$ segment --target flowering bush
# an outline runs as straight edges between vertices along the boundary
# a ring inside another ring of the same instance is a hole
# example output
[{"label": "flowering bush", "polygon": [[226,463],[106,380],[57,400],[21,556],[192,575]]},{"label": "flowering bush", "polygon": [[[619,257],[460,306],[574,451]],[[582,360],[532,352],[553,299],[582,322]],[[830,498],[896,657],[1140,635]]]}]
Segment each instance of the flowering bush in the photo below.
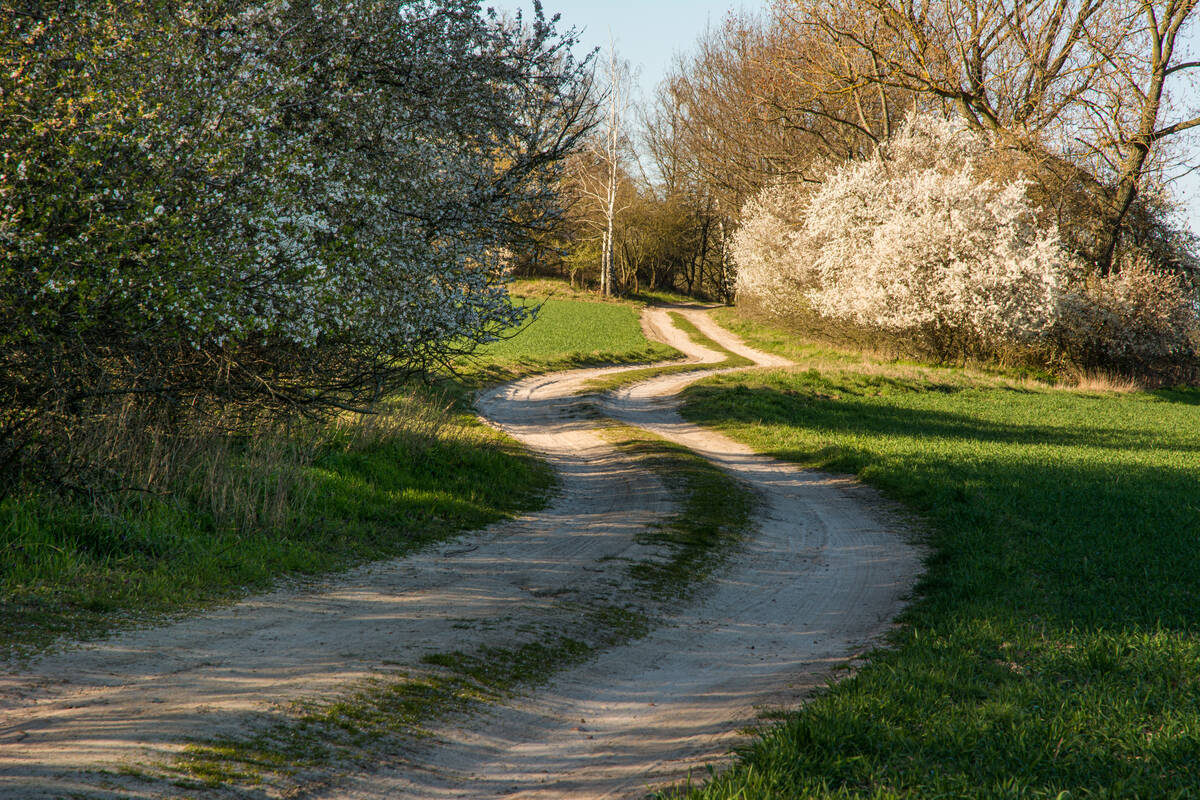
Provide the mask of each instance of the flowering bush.
[{"label": "flowering bush", "polygon": [[371,399],[406,374],[473,347],[522,317],[506,296],[500,254],[556,211],[551,188],[559,161],[589,126],[588,65],[570,59],[571,35],[560,35],[538,10],[532,20],[505,22],[480,10],[477,0],[240,1],[86,0],[0,9],[0,438],[0,468],[20,451],[17,432],[51,411],[72,417],[87,398],[132,392],[169,398],[182,408],[210,402],[317,408]]},{"label": "flowering bush", "polygon": [[732,238],[731,252],[737,265],[736,288],[740,300],[753,299],[761,308],[769,313],[786,316],[806,304],[806,294],[813,288],[816,278],[806,257],[808,253],[803,240],[804,194],[798,188],[784,184],[772,184],[751,198],[742,209],[742,223]]},{"label": "flowering bush", "polygon": [[1180,273],[1155,267],[1144,253],[1125,253],[1109,276],[1091,276],[1075,285],[1064,296],[1058,331],[1061,350],[1068,360],[1077,366],[1114,368],[1133,374],[1151,372],[1169,375],[1177,371],[1181,364],[1194,363],[1200,341],[1200,326],[1195,291]]},{"label": "flowering bush", "polygon": [[768,309],[803,305],[825,317],[891,333],[918,337],[943,357],[988,350],[1006,342],[1031,342],[1045,336],[1056,320],[1059,295],[1072,265],[1054,229],[1040,226],[1021,180],[1002,184],[979,176],[978,164],[988,151],[987,141],[948,120],[914,115],[898,135],[869,158],[835,168],[796,212],[785,187],[773,186],[749,204],[734,245],[740,291]]}]

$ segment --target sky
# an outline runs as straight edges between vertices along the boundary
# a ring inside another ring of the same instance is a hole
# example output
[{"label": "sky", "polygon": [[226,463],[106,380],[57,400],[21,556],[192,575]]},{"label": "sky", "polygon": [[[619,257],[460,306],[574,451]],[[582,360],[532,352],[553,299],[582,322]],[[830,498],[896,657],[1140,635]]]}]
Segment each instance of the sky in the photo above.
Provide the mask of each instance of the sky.
[{"label": "sky", "polygon": [[[640,68],[639,82],[642,91],[648,94],[664,76],[676,53],[689,51],[709,23],[718,24],[730,10],[744,5],[749,8],[759,6],[757,2],[739,4],[736,0],[612,0],[604,2],[584,0],[542,0],[546,15],[561,14],[560,30],[575,26],[581,33],[581,52],[597,47],[607,50],[611,34],[617,50],[636,70]],[[528,13],[532,0],[483,0],[484,5],[507,11],[523,9]]]},{"label": "sky", "polygon": [[[542,0],[547,16],[557,13],[561,15],[560,30],[574,26],[581,31],[581,53],[598,46],[606,51],[611,36],[620,55],[627,59],[638,73],[641,91],[647,96],[665,75],[676,54],[690,51],[697,39],[709,24],[718,24],[732,8],[759,8],[761,3],[753,0],[673,0]],[[1172,183],[1172,191],[1183,204],[1182,221],[1200,236],[1200,169]],[[484,4],[506,11],[531,8],[532,0],[484,0]],[[1200,134],[1190,140],[1183,157],[1185,165],[1200,165]],[[1191,58],[1200,55],[1200,21],[1193,24],[1190,45]],[[1200,88],[1190,93],[1187,104],[1200,111]]]}]

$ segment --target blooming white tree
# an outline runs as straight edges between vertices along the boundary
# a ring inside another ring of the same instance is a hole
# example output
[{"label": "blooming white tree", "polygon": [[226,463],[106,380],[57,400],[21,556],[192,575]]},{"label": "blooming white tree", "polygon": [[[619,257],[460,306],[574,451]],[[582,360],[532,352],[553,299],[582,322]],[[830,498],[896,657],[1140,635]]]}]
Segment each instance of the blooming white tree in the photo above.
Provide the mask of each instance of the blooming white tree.
[{"label": "blooming white tree", "polygon": [[[571,59],[572,34],[559,34],[536,5],[532,19],[501,20],[474,0],[146,0],[83,0],[67,3],[0,6],[0,440],[50,408],[69,415],[90,397],[133,392],[197,402],[251,403],[315,409],[372,399],[402,376],[472,348],[523,317],[507,298],[500,255],[557,210],[552,189],[561,162],[593,124],[589,65]],[[0,445],[0,466],[21,447]]]},{"label": "blooming white tree", "polygon": [[943,357],[1010,342],[1028,342],[1044,336],[1055,323],[1061,289],[1073,267],[1054,229],[1040,225],[1020,180],[1002,184],[982,176],[982,162],[989,150],[988,141],[951,120],[928,116],[911,116],[898,134],[869,158],[834,168],[809,196],[783,186],[770,187],[747,205],[734,245],[740,291],[777,311],[806,307],[825,317],[892,333],[919,336]]}]

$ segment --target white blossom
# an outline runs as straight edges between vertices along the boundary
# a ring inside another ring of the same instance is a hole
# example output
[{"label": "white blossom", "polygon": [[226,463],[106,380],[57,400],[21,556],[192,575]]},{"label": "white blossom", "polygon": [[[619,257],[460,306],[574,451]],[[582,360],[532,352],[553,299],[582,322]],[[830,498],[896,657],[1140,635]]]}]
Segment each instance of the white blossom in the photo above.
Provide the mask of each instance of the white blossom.
[{"label": "white blossom", "polygon": [[1000,184],[979,175],[978,162],[988,149],[988,141],[952,121],[916,115],[871,157],[834,168],[819,188],[807,194],[783,185],[771,186],[747,204],[732,250],[738,266],[738,291],[781,313],[806,307],[826,317],[894,333],[953,335],[991,343],[1039,340],[1054,326],[1065,278],[1073,265],[1055,229],[1040,226],[1022,180]]}]

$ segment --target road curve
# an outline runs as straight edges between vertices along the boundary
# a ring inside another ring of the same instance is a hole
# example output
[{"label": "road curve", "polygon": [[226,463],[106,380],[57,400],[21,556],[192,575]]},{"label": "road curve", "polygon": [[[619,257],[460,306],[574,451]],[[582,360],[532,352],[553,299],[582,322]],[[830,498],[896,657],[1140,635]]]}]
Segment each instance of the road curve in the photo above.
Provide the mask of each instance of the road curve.
[{"label": "road curve", "polygon": [[[480,723],[446,732],[442,741],[413,756],[402,766],[361,776],[317,796],[334,800],[416,799],[529,800],[639,798],[650,788],[682,779],[703,765],[724,758],[765,707],[790,707],[829,679],[831,670],[877,643],[901,608],[919,570],[920,558],[895,517],[874,493],[851,479],[802,470],[756,453],[726,437],[683,421],[676,412],[679,391],[704,375],[703,364],[722,360],[724,355],[696,345],[671,324],[667,309],[648,308],[644,321],[647,331],[687,354],[699,370],[654,378],[605,396],[600,403],[604,414],[692,448],[753,488],[764,498],[755,534],[697,603],[645,638],[606,653],[593,662],[562,675],[550,688],[495,712]],[[572,372],[532,379],[495,390],[479,400],[480,413],[535,448],[522,421],[528,405],[550,404],[573,395],[590,376]],[[675,308],[715,342],[766,367],[786,366],[787,360],[751,349],[697,308]],[[554,425],[539,419],[537,435],[545,436]]]},{"label": "road curve", "polygon": [[[674,510],[668,491],[596,433],[595,401],[577,395],[586,382],[619,367],[538,376],[491,390],[478,399],[480,414],[547,458],[562,477],[562,490],[548,509],[462,537],[408,558],[368,566],[315,587],[284,589],[203,615],[47,656],[30,667],[0,667],[0,798],[159,797],[180,792],[169,783],[128,776],[172,756],[190,736],[242,735],[279,717],[281,708],[294,699],[331,696],[359,681],[390,676],[432,652],[505,644],[532,626],[561,627],[562,599],[617,599],[632,589],[617,578],[619,564],[648,556],[636,534]],[[249,786],[241,796],[333,798],[631,798],[726,754],[763,706],[791,705],[886,632],[919,570],[919,556],[884,503],[853,480],[804,471],[756,454],[729,439],[680,420],[675,395],[722,355],[696,346],[672,325],[666,309],[648,309],[646,329],[685,352],[699,369],[656,378],[606,396],[597,403],[604,413],[688,446],[756,489],[764,499],[754,536],[695,602],[649,635],[559,675],[546,689],[439,729],[436,741],[416,745],[366,772],[328,775],[313,784]],[[697,308],[676,308],[714,340],[764,366],[782,366],[783,360],[748,349]]]}]

